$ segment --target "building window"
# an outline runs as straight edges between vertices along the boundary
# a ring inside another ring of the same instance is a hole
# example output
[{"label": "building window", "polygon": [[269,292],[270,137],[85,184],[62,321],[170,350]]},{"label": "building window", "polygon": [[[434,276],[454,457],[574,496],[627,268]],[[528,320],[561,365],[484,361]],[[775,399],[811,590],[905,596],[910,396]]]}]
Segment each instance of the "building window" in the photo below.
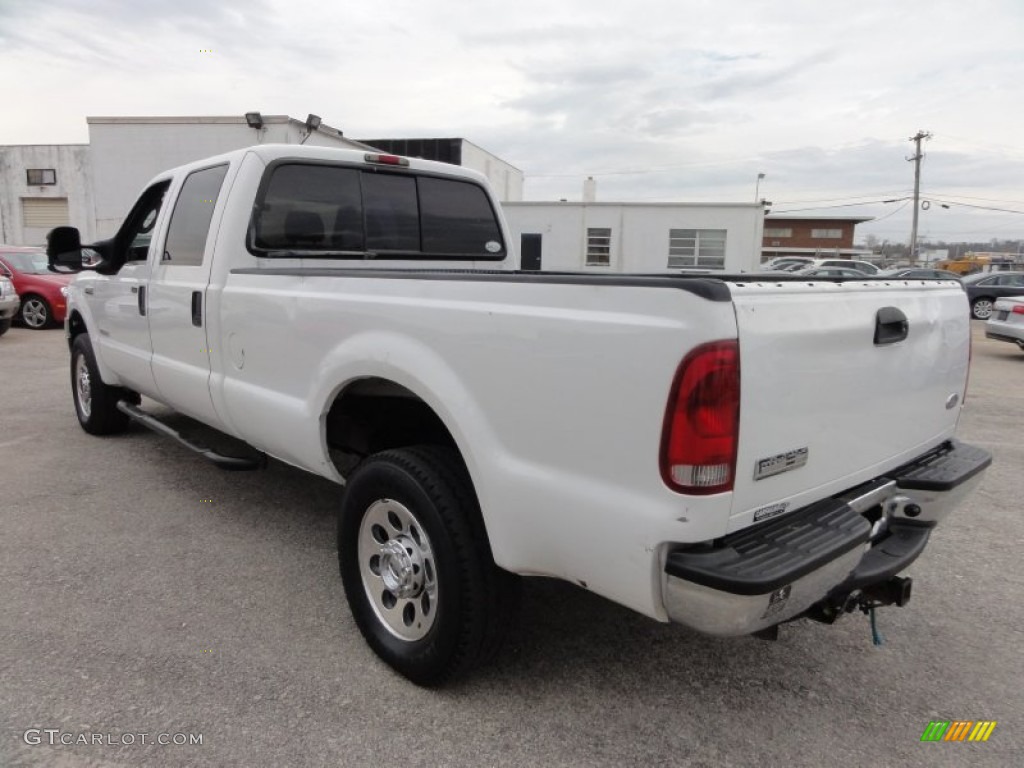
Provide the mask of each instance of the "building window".
[{"label": "building window", "polygon": [[812,238],[825,239],[840,239],[843,237],[843,233],[842,229],[812,229],[811,234]]},{"label": "building window", "polygon": [[724,269],[726,238],[726,230],[669,229],[669,249],[668,268],[697,267]]},{"label": "building window", "polygon": [[764,228],[764,237],[769,238],[788,238],[792,237],[792,228]]},{"label": "building window", "polygon": [[56,178],[55,169],[27,169],[27,183],[32,186],[47,185],[56,185]]},{"label": "building window", "polygon": [[610,252],[611,228],[587,228],[587,237],[586,266],[610,266]]}]

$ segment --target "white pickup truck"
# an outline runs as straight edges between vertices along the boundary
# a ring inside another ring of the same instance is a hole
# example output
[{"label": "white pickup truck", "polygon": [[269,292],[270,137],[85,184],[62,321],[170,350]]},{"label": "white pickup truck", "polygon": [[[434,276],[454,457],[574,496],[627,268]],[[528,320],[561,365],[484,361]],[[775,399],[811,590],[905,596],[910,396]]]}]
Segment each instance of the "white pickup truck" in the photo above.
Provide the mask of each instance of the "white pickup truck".
[{"label": "white pickup truck", "polygon": [[[82,272],[71,285],[66,325],[75,411],[84,430],[99,435],[124,430],[132,419],[176,438],[226,468],[254,468],[266,454],[346,486],[337,524],[340,569],[352,614],[373,651],[410,680],[432,686],[465,672],[495,651],[514,614],[519,574],[559,577],[652,617],[716,635],[771,635],[781,623],[803,616],[829,622],[850,611],[907,602],[911,581],[898,575],[923,551],[934,525],[980,481],[991,457],[953,439],[968,379],[970,332],[965,292],[956,281],[806,278],[781,276],[598,275],[518,272],[499,206],[481,175],[449,165],[353,150],[264,144],[160,173],[145,189],[113,239],[83,248],[75,228],[58,228],[48,238],[51,269]],[[199,446],[140,407],[142,394],[245,444],[248,457]]]}]

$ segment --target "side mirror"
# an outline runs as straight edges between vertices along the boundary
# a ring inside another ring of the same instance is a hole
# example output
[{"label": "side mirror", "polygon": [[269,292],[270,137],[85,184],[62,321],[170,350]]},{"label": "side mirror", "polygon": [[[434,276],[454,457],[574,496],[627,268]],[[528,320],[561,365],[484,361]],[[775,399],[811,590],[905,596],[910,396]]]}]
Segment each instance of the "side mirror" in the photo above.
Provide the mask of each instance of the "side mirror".
[{"label": "side mirror", "polygon": [[83,255],[79,230],[73,227],[63,226],[55,228],[48,233],[46,253],[47,253],[49,269],[56,272],[79,272],[83,267]]}]

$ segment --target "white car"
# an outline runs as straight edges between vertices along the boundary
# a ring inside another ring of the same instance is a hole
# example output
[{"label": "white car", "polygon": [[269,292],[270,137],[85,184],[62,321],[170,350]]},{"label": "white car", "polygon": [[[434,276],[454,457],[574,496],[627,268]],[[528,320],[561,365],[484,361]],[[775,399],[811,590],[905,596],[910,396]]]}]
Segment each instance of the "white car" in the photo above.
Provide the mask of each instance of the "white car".
[{"label": "white car", "polygon": [[11,280],[5,277],[0,276],[0,336],[7,332],[11,326],[12,320],[17,314],[20,308],[20,299]]},{"label": "white car", "polygon": [[1009,297],[996,300],[992,313],[986,323],[985,334],[987,338],[1016,344],[1020,349],[1024,351],[1024,297],[1014,298]]},{"label": "white car", "polygon": [[857,270],[867,275],[872,276],[878,275],[881,271],[877,266],[868,262],[858,260],[838,258],[831,259],[815,259],[812,264],[807,266],[830,268],[844,268]]}]

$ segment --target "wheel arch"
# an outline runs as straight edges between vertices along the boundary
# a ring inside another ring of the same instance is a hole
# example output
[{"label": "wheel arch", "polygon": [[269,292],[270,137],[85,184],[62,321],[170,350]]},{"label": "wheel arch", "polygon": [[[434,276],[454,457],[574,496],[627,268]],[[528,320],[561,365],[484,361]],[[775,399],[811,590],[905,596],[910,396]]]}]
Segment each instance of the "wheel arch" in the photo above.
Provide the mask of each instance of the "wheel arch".
[{"label": "wheel arch", "polygon": [[379,376],[366,376],[351,380],[337,390],[327,405],[323,418],[323,437],[327,451],[342,451],[363,457],[385,450],[419,444],[434,444],[447,446],[461,453],[454,437],[444,421],[425,400],[409,388],[390,379]]},{"label": "wheel arch", "polygon": [[85,320],[80,312],[76,309],[69,311],[65,321],[66,337],[69,348],[73,345],[75,338],[83,333],[88,333],[88,329]]},{"label": "wheel arch", "polygon": [[83,334],[89,334],[95,363],[103,382],[112,386],[121,386],[121,381],[111,369],[104,363],[101,346],[97,342],[96,337],[91,334],[89,325],[84,312],[78,306],[70,306],[65,319],[65,333],[69,351],[77,337]]},{"label": "wheel arch", "polygon": [[488,532],[493,528],[488,524],[486,468],[478,457],[487,455],[493,459],[503,451],[479,402],[452,367],[435,352],[420,342],[396,334],[376,332],[349,338],[329,355],[320,368],[319,407],[320,448],[325,463],[340,481],[364,457],[378,451],[424,444],[435,444],[451,447],[465,464]]}]

